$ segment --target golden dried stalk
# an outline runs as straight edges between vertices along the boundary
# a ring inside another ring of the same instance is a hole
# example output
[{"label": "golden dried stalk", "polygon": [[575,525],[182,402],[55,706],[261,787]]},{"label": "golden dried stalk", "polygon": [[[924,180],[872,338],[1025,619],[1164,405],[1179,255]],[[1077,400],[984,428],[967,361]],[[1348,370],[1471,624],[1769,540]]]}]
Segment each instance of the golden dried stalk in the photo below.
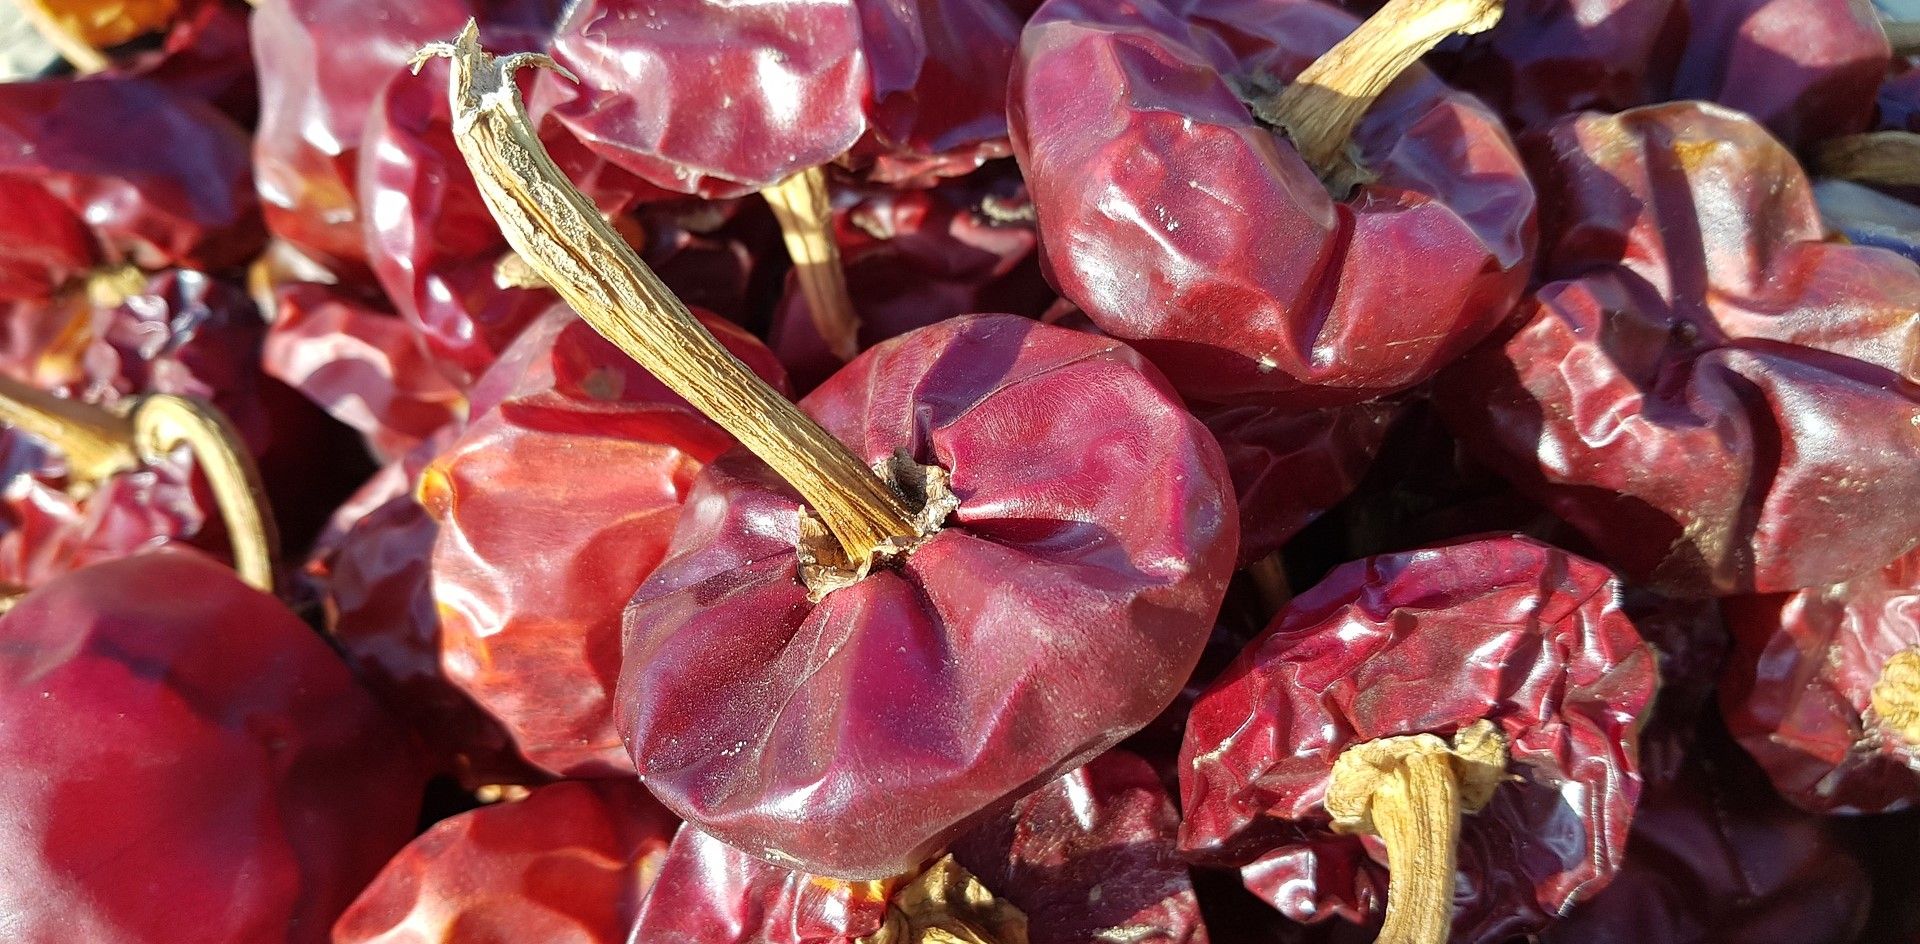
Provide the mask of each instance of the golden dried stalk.
[{"label": "golden dried stalk", "polygon": [[1902,131],[1883,131],[1838,137],[1822,142],[1815,148],[1814,169],[1819,176],[1839,178],[1871,185],[1896,186],[1920,186],[1920,134]]},{"label": "golden dried stalk", "polygon": [[1408,68],[1441,41],[1454,34],[1474,34],[1491,28],[1502,16],[1503,0],[1391,0],[1300,73],[1293,82],[1273,97],[1254,103],[1254,116],[1285,133],[1304,160],[1336,194],[1342,194],[1370,178],[1352,150],[1352,134],[1373,102]]},{"label": "golden dried stalk", "polygon": [[1504,776],[1507,760],[1505,740],[1490,722],[1480,721],[1458,732],[1452,745],[1430,734],[1378,739],[1349,747],[1337,760],[1324,804],[1339,831],[1379,835],[1388,852],[1389,881],[1386,916],[1376,944],[1444,944],[1450,930],[1461,813],[1483,808]]},{"label": "golden dried stalk", "polygon": [[778,220],[787,250],[795,268],[796,279],[808,304],[811,321],[831,352],[842,361],[851,360],[858,352],[859,319],[852,306],[837,243],[832,239],[830,193],[824,168],[815,166],[761,191]]},{"label": "golden dried stalk", "polygon": [[415,66],[440,55],[453,60],[450,94],[456,142],[475,177],[480,193],[513,249],[597,331],[725,429],[793,486],[838,540],[851,566],[862,572],[875,558],[900,552],[921,536],[902,500],[843,445],[755,375],[702,328],[683,305],[564,176],[530,129],[514,76],[518,68],[539,67],[573,77],[544,54],[520,53],[495,58],[480,48],[476,25],[471,21],[454,42],[429,44],[415,56]]}]

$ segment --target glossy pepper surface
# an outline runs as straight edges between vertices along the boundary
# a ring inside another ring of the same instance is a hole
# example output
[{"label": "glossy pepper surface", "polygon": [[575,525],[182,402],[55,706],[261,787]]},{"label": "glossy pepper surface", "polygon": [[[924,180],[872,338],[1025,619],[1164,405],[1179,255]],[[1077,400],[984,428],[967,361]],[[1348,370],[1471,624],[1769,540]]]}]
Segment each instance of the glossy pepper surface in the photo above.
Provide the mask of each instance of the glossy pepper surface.
[{"label": "glossy pepper surface", "polygon": [[1920,658],[1920,551],[1913,551],[1880,569],[1844,583],[1785,594],[1731,598],[1724,602],[1737,645],[1720,689],[1723,714],[1739,743],[1756,758],[1783,796],[1813,812],[1877,813],[1910,807],[1920,794]]},{"label": "glossy pepper surface", "polygon": [[1534,244],[1534,193],[1512,143],[1490,110],[1414,65],[1366,113],[1353,137],[1362,163],[1376,178],[1349,194],[1331,194],[1283,136],[1256,120],[1247,102],[1278,89],[1355,27],[1351,15],[1309,0],[1208,3],[1166,0],[1120,5],[1054,0],[1041,7],[1025,31],[1008,104],[1013,141],[1037,211],[1045,261],[1055,285],[1104,331],[1138,347],[1189,400],[1210,404],[1302,407],[1360,401],[1415,385],[1479,341],[1507,316],[1525,282]]},{"label": "glossy pepper surface", "polygon": [[534,789],[524,798],[482,807],[439,822],[397,854],[334,925],[332,944],[463,944],[467,942],[520,940],[575,944],[624,944],[678,824],[637,782],[560,782]]},{"label": "glossy pepper surface", "polygon": [[1618,868],[1639,786],[1635,738],[1656,686],[1654,656],[1619,609],[1617,583],[1604,568],[1529,539],[1502,536],[1384,555],[1342,566],[1293,601],[1194,706],[1182,752],[1183,846],[1192,856],[1242,867],[1247,886],[1294,920],[1366,919],[1380,910],[1386,872],[1371,841],[1332,832],[1325,801],[1336,759],[1351,746],[1391,736],[1453,732],[1487,719],[1506,735],[1512,780],[1497,787],[1488,806],[1462,821],[1452,942],[1498,941],[1541,928],[1570,905],[1599,891]]},{"label": "glossy pepper surface", "polygon": [[669,807],[725,841],[787,866],[856,879],[902,874],[1028,788],[1078,765],[1151,720],[1176,695],[1203,647],[1231,568],[1237,522],[1219,449],[1148,365],[1119,343],[1004,315],[953,319],[872,348],[800,404],[863,460],[918,478],[907,462],[944,470],[957,503],[942,527],[899,560],[813,601],[797,576],[800,505],[767,469],[739,452],[720,457],[696,481],[667,559],[639,590],[628,610],[619,720],[642,776]]},{"label": "glossy pepper surface", "polygon": [[571,5],[554,35],[553,56],[580,78],[578,86],[556,75],[541,75],[534,93],[535,107],[546,107],[587,147],[663,189],[710,198],[740,196],[768,187],[796,173],[843,159],[876,180],[920,183],[971,170],[985,160],[1007,154],[1004,85],[1021,22],[1009,5],[998,0],[916,0],[904,3],[851,0],[727,5],[691,0],[589,0]]},{"label": "glossy pepper surface", "polygon": [[[701,465],[734,445],[730,438],[561,305],[525,332],[476,390],[476,417],[422,472],[417,497],[439,525],[431,564],[443,672],[506,726],[526,758],[556,776],[629,776],[632,762],[613,727],[611,697],[620,672],[621,610],[666,552],[681,510]],[[770,353],[753,338],[709,314],[706,324],[776,385],[785,382]],[[591,468],[591,477],[557,472]]]},{"label": "glossy pepper surface", "polygon": [[280,602],[246,586],[222,566],[191,552],[164,550],[88,567],[52,581],[0,616],[0,699],[10,723],[0,728],[0,790],[6,865],[0,895],[11,933],[22,940],[84,940],[104,943],[177,941],[189,927],[194,940],[213,942],[325,942],[334,918],[412,833],[423,781],[404,735],[354,682],[333,651]]},{"label": "glossy pepper surface", "polygon": [[1679,594],[1770,592],[1836,582],[1878,567],[1920,539],[1920,466],[1910,460],[1920,446],[1920,320],[1920,267],[1891,252],[1827,241],[1806,179],[1791,154],[1750,120],[1710,104],[1672,102],[1619,114],[1569,117],[1529,145],[1543,191],[1552,197],[1541,286],[1517,334],[1470,357],[1437,388],[1449,425],[1493,467],[1592,541],[1613,566]]}]

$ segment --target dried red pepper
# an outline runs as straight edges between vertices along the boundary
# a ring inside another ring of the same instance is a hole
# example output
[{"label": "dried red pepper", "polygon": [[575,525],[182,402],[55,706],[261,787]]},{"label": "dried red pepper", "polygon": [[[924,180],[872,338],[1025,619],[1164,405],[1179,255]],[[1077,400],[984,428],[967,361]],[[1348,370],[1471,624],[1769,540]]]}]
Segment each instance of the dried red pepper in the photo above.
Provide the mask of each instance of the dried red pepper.
[{"label": "dried red pepper", "polygon": [[1529,145],[1543,193],[1551,195],[1542,286],[1514,336],[1469,358],[1437,388],[1449,425],[1493,467],[1584,534],[1624,572],[1684,594],[1777,591],[1834,582],[1882,565],[1920,539],[1920,466],[1909,460],[1920,447],[1920,321],[1920,267],[1890,252],[1827,242],[1807,181],[1790,153],[1750,120],[1709,104],[1677,103],[1563,120]]},{"label": "dried red pepper", "polygon": [[1757,759],[1782,795],[1801,807],[1817,812],[1874,813],[1906,808],[1920,798],[1920,551],[1913,551],[1878,570],[1844,583],[1786,594],[1729,598],[1724,607],[1737,644],[1720,689],[1722,711],[1738,742]]},{"label": "dried red pepper", "polygon": [[[754,451],[726,454],[702,470],[668,556],[630,605],[617,718],[644,779],[669,808],[754,853],[834,876],[871,878],[902,875],[998,805],[1117,742],[1168,704],[1194,663],[1224,591],[1236,537],[1231,493],[1218,449],[1149,366],[1119,344],[1010,316],[953,319],[873,348],[795,408],[723,351],[561,174],[529,131],[512,84],[515,68],[554,64],[530,53],[493,60],[471,28],[421,54],[453,57],[460,146],[508,240],[589,322]],[[1076,681],[1070,706],[1051,690],[1058,677]]]},{"label": "dried red pepper", "polygon": [[521,940],[597,944],[624,944],[661,864],[678,823],[635,782],[561,782],[534,789],[523,798],[487,806],[441,821],[401,851],[334,924],[332,944],[416,944],[423,941]]},{"label": "dried red pepper", "polygon": [[[476,388],[476,415],[421,473],[416,497],[438,524],[431,565],[439,672],[505,726],[520,754],[542,770],[562,777],[631,776],[631,760],[613,725],[613,691],[620,670],[621,614],[631,595],[666,553],[682,506],[703,464],[734,445],[731,438],[563,307],[557,306],[528,328]],[[704,324],[770,382],[785,386],[777,361],[756,339],[709,315]]]},{"label": "dried red pepper", "polygon": [[168,940],[325,942],[333,919],[411,834],[423,780],[403,735],[355,683],[329,648],[278,601],[245,585],[224,567],[190,552],[163,550],[76,570],[27,595],[0,620],[0,700],[9,723],[0,727],[0,811],[9,876],[2,893],[10,933],[25,941],[79,939],[106,944]]},{"label": "dried red pepper", "polygon": [[[1057,286],[1104,330],[1146,353],[1190,401],[1300,408],[1367,399],[1417,384],[1487,335],[1509,312],[1525,281],[1534,242],[1534,193],[1512,144],[1490,110],[1413,65],[1381,95],[1381,85],[1429,44],[1456,28],[1483,27],[1499,14],[1497,4],[1395,3],[1365,29],[1375,52],[1395,52],[1391,64],[1333,47],[1357,25],[1348,14],[1310,1],[1216,3],[1161,0],[1123,6],[1055,0],[1042,6],[1025,33],[1009,106],[1014,144],[1033,194],[1046,264]],[[1309,80],[1295,81],[1320,56]]]},{"label": "dried red pepper", "polygon": [[[1465,542],[1371,558],[1342,567],[1296,598],[1194,706],[1182,752],[1183,849],[1210,862],[1244,866],[1248,886],[1295,920],[1364,919],[1387,907],[1382,940],[1440,941],[1451,917],[1451,942],[1474,944],[1538,930],[1572,903],[1592,895],[1616,872],[1640,783],[1634,744],[1656,683],[1653,655],[1618,608],[1616,583],[1605,568],[1517,536]],[[1355,834],[1379,832],[1385,843]]]}]

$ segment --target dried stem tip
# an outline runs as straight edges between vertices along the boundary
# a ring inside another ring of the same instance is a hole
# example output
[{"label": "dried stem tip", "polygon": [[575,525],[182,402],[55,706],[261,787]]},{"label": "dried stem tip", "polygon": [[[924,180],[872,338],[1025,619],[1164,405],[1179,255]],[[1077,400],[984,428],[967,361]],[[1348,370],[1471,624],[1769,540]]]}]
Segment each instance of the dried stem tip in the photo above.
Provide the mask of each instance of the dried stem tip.
[{"label": "dried stem tip", "polygon": [[563,175],[530,128],[513,74],[522,67],[540,67],[573,77],[545,54],[519,53],[496,58],[479,48],[477,26],[471,21],[454,42],[429,44],[414,57],[415,68],[434,55],[452,59],[451,103],[456,143],[472,171],[481,194],[512,248],[593,328],[730,433],[792,485],[837,538],[850,563],[863,572],[875,557],[899,553],[923,535],[902,500],[849,450],[750,371],[712,337]]},{"label": "dried stem tip", "polygon": [[1920,134],[1901,131],[1885,131],[1844,136],[1828,140],[1815,147],[1814,168],[1818,176],[1838,178],[1871,185],[1898,186],[1920,186]]},{"label": "dried stem tip", "polygon": [[850,298],[837,243],[832,239],[830,194],[824,167],[811,167],[761,192],[776,216],[815,329],[826,342],[831,352],[842,361],[851,360],[858,351],[859,321]]},{"label": "dried stem tip", "polygon": [[1898,652],[1886,662],[1870,693],[1870,703],[1881,730],[1895,734],[1910,745],[1920,746],[1920,648]]},{"label": "dried stem tip", "polygon": [[1337,195],[1369,179],[1352,147],[1352,134],[1368,109],[1402,72],[1449,35],[1479,33],[1492,27],[1501,17],[1504,0],[1390,0],[1381,9],[1300,73],[1293,83],[1273,96],[1253,104],[1255,117],[1285,133],[1304,160]]},{"label": "dried stem tip", "polygon": [[1430,734],[1379,739],[1350,747],[1336,761],[1325,805],[1338,831],[1379,835],[1387,849],[1389,876],[1385,922],[1376,944],[1444,944],[1450,928],[1458,835],[1462,813],[1482,809],[1503,777],[1507,761],[1506,742],[1491,723],[1483,720],[1457,732],[1452,746]]},{"label": "dried stem tip", "polygon": [[49,443],[66,457],[71,489],[82,495],[108,477],[164,458],[181,445],[187,446],[210,487],[231,541],[236,572],[247,584],[271,593],[278,560],[278,536],[254,462],[228,421],[211,406],[180,396],[157,394],[131,400],[124,414],[59,397],[0,375],[0,424],[18,428]]},{"label": "dried stem tip", "polygon": [[1920,22],[1884,19],[1881,23],[1889,42],[1892,53],[1895,57],[1902,57],[1920,55]]},{"label": "dried stem tip", "polygon": [[1008,901],[996,897],[973,875],[948,855],[936,861],[891,894],[886,922],[880,931],[860,939],[859,944],[1028,944],[1027,917]]}]

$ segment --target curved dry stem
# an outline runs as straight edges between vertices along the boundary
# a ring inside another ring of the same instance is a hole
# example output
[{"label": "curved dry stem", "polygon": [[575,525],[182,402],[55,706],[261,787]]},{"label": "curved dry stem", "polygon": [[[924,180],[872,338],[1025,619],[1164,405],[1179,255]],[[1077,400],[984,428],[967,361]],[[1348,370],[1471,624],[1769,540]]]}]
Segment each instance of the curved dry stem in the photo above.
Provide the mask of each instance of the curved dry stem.
[{"label": "curved dry stem", "polygon": [[454,42],[431,44],[415,56],[415,64],[442,55],[453,61],[450,95],[456,142],[475,177],[481,194],[512,248],[596,330],[745,445],[789,482],[833,533],[851,564],[863,573],[876,557],[901,553],[922,537],[903,501],[841,443],[756,376],[700,326],[683,305],[564,176],[529,127],[513,73],[520,67],[540,67],[572,76],[545,55],[522,53],[495,58],[479,48],[477,27],[471,21]]},{"label": "curved dry stem", "polygon": [[1387,849],[1389,876],[1385,920],[1376,944],[1445,944],[1451,923],[1457,847],[1462,814],[1484,807],[1503,775],[1506,764],[1505,740],[1490,722],[1480,721],[1460,731],[1451,745],[1430,734],[1378,739],[1348,748],[1336,761],[1325,804],[1337,830],[1378,835]]},{"label": "curved dry stem", "polygon": [[1893,55],[1897,57],[1920,55],[1920,22],[1885,19],[1881,24],[1886,35]]},{"label": "curved dry stem", "polygon": [[1337,196],[1370,179],[1352,145],[1352,136],[1364,114],[1395,79],[1434,46],[1451,35],[1483,32],[1497,23],[1503,12],[1503,0],[1391,0],[1300,73],[1294,82],[1273,96],[1253,103],[1253,114],[1260,120],[1283,131],[1306,162]]},{"label": "curved dry stem", "polygon": [[761,191],[781,226],[785,246],[795,267],[795,276],[809,307],[811,321],[831,352],[843,362],[851,360],[858,352],[858,333],[860,322],[851,301],[838,246],[832,235],[831,199],[824,167],[812,167]]},{"label": "curved dry stem", "polygon": [[1902,131],[1884,131],[1838,137],[1823,142],[1816,147],[1813,161],[1816,173],[1820,176],[1844,179],[1870,185],[1895,186],[1920,186],[1920,134]]},{"label": "curved dry stem", "polygon": [[206,477],[229,536],[237,574],[249,585],[268,593],[273,592],[279,554],[279,537],[255,463],[226,418],[210,405],[176,395],[160,394],[140,398],[129,413],[133,441],[147,461],[156,461],[183,444],[188,447],[201,474]]},{"label": "curved dry stem", "polygon": [[986,889],[979,879],[947,855],[938,860],[903,885],[891,890],[886,922],[878,932],[859,939],[858,944],[1028,944],[1027,918],[1017,907]]},{"label": "curved dry stem", "polygon": [[141,462],[134,445],[131,424],[125,419],[100,407],[60,397],[0,374],[0,425],[17,428],[48,443],[64,455],[67,464],[69,490],[78,495],[89,494],[103,479],[137,466]]}]

